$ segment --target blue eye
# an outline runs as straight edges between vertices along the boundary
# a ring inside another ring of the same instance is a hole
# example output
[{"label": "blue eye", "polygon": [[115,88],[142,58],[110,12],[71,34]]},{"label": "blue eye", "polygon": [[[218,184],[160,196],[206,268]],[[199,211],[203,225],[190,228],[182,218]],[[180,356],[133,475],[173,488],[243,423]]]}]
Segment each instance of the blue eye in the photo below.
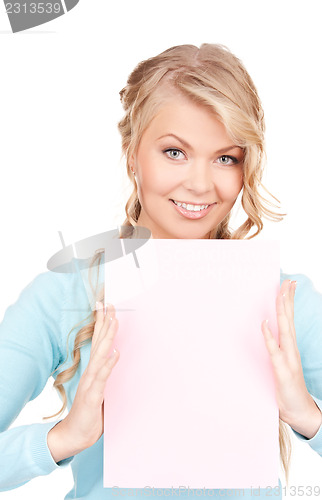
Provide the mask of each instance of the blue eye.
[{"label": "blue eye", "polygon": [[168,157],[174,160],[179,159],[180,159],[180,154],[183,155],[184,155],[182,151],[176,148],[170,148],[168,149],[163,151],[163,153],[166,153]]},{"label": "blue eye", "polygon": [[[221,165],[233,165],[238,163],[237,157],[236,159],[235,157],[228,155],[223,155],[219,157],[218,160]],[[220,161],[221,160],[223,161]]]}]

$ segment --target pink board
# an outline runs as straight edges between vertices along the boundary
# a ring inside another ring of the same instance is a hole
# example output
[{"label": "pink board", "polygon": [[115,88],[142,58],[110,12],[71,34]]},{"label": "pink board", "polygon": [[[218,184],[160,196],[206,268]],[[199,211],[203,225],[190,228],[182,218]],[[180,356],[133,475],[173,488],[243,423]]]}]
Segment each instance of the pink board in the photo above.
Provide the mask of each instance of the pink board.
[{"label": "pink board", "polygon": [[132,254],[106,264],[105,277],[106,301],[114,304],[120,327],[113,344],[120,351],[120,358],[109,378],[105,390],[104,487],[141,488],[145,487],[168,488],[190,487],[212,489],[278,486],[279,451],[278,440],[278,410],[275,398],[273,373],[261,330],[261,322],[267,318],[274,335],[278,337],[275,304],[280,282],[279,243],[267,241],[151,239],[135,253],[140,266],[136,267]]}]

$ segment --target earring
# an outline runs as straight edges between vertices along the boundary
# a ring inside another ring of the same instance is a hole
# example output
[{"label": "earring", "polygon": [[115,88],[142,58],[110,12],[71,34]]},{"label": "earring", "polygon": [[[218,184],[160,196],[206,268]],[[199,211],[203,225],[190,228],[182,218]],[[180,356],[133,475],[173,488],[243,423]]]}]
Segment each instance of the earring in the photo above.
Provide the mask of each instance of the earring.
[{"label": "earring", "polygon": [[130,168],[133,174],[135,175],[135,173],[133,167],[131,166]]}]

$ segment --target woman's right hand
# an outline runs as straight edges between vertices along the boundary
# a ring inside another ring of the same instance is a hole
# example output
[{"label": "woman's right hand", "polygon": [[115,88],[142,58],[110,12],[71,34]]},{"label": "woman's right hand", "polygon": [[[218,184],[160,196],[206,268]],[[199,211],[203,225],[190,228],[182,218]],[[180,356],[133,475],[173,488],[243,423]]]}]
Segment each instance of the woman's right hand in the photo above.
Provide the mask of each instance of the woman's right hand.
[{"label": "woman's right hand", "polygon": [[104,391],[107,379],[119,358],[119,354],[116,350],[110,357],[108,354],[118,327],[118,321],[115,317],[115,308],[110,304],[105,315],[102,303],[96,303],[97,311],[89,362],[79,382],[78,388],[71,408],[67,416],[49,431],[47,438],[48,447],[56,463],[72,456],[93,445],[101,436],[104,430],[104,417],[103,413],[104,399]]}]

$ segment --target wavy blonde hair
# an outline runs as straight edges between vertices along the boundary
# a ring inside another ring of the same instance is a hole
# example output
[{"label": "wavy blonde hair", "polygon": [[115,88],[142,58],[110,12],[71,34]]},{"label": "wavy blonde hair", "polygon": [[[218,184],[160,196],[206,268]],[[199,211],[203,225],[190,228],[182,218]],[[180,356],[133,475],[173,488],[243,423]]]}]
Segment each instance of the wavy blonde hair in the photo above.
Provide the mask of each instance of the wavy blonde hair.
[{"label": "wavy blonde hair", "polygon": [[[126,159],[127,173],[132,184],[133,190],[125,206],[126,215],[120,237],[127,237],[124,232],[124,225],[130,230],[136,226],[141,209],[135,179],[130,167],[130,159],[137,149],[142,135],[164,102],[164,96],[178,92],[194,102],[211,110],[224,125],[235,144],[242,147],[244,151],[243,186],[241,204],[247,216],[246,221],[234,231],[229,228],[231,213],[226,216],[220,224],[211,231],[210,238],[223,239],[249,239],[259,234],[263,227],[262,217],[278,222],[285,216],[269,208],[278,206],[263,197],[259,190],[262,189],[278,202],[261,183],[265,161],[265,149],[264,136],[265,130],[264,115],[259,97],[253,82],[240,60],[222,45],[202,44],[199,48],[193,45],[185,45],[175,46],[138,64],[129,77],[126,85],[119,93],[125,113],[118,126],[122,139],[122,152]],[[54,385],[63,399],[63,406],[56,416],[66,409],[67,399],[63,384],[72,378],[77,371],[81,355],[80,350],[82,346],[91,341],[96,319],[96,312],[92,311],[86,319],[90,322],[77,332],[75,339],[71,366],[57,375]],[[281,463],[288,483],[289,469],[291,453],[291,442],[286,424],[279,420],[279,442]],[[95,264],[98,273],[97,261],[103,254],[99,251],[93,257],[89,271],[89,279],[91,283],[92,268]],[[104,289],[95,289],[94,293],[98,301],[104,301]],[[254,226],[256,230],[253,234],[247,235]]]}]

